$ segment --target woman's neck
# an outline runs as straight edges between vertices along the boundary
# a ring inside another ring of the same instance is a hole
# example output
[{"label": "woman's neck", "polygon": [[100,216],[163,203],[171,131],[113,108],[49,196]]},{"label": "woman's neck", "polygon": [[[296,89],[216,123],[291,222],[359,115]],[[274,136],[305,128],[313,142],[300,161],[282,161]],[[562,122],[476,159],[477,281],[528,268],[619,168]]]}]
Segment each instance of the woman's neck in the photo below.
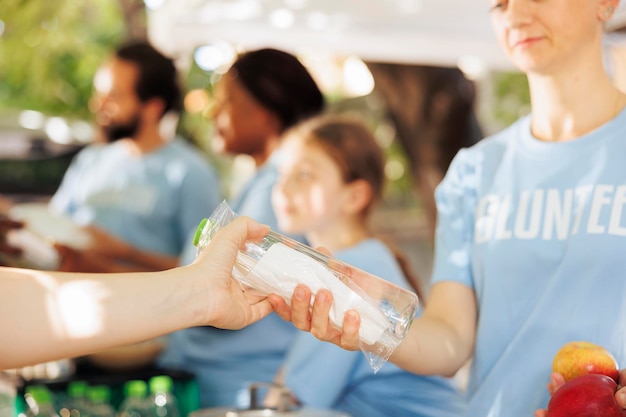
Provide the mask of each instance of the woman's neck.
[{"label": "woman's neck", "polygon": [[327,224],[323,227],[306,233],[307,240],[312,247],[317,247],[322,246],[331,251],[332,253],[352,247],[361,242],[371,237],[372,235],[367,226],[360,220],[355,219],[351,220],[334,222],[331,224]]},{"label": "woman's neck", "polygon": [[273,153],[278,147],[280,143],[280,136],[272,136],[266,140],[265,145],[260,151],[250,155],[253,159],[257,168],[261,167],[270,157]]},{"label": "woman's neck", "polygon": [[544,141],[566,141],[573,140],[594,130],[612,119],[619,113],[626,103],[626,97],[613,84],[603,68],[598,69],[588,68],[586,72],[579,72],[567,77],[549,77],[538,75],[528,75],[532,105],[532,132],[535,137]]}]

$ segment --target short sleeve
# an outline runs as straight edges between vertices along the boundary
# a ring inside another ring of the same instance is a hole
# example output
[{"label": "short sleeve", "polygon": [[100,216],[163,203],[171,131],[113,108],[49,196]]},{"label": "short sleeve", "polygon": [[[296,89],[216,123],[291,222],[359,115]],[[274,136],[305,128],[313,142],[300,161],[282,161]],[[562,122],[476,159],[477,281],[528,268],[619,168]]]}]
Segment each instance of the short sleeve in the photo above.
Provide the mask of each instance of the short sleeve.
[{"label": "short sleeve", "polygon": [[180,190],[180,208],[177,219],[181,252],[187,244],[190,236],[192,237],[198,225],[202,218],[209,217],[223,199],[221,188],[218,178],[211,166],[207,164],[199,164],[188,171],[182,184]]},{"label": "short sleeve", "polygon": [[436,189],[435,194],[437,209],[437,225],[435,243],[435,257],[431,283],[446,281],[453,281],[474,287],[471,270],[471,247],[473,238],[474,210],[476,197],[477,171],[471,162],[471,149],[463,149],[454,158],[443,180]]},{"label": "short sleeve", "polygon": [[83,173],[86,166],[90,166],[92,158],[96,145],[92,145],[84,148],[74,156],[60,183],[59,187],[49,201],[49,207],[53,212],[61,214],[70,214],[73,208],[76,190],[80,189],[80,184]]}]

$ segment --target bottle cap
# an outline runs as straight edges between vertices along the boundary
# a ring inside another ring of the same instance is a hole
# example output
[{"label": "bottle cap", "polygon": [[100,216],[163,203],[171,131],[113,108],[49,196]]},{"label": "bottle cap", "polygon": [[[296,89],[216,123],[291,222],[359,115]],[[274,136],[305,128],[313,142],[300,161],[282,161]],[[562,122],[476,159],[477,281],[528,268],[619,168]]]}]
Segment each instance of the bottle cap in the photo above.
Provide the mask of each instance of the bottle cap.
[{"label": "bottle cap", "polygon": [[93,386],[89,387],[88,392],[87,390],[89,400],[93,402],[109,402],[110,391],[108,386],[102,385]]},{"label": "bottle cap", "polygon": [[68,384],[67,391],[70,397],[74,398],[85,397],[88,389],[88,385],[86,382],[82,381],[73,381]]},{"label": "bottle cap", "polygon": [[131,380],[124,385],[124,389],[126,397],[130,397],[143,398],[146,396],[147,390],[147,385],[145,381],[141,380]]},{"label": "bottle cap", "polygon": [[203,231],[206,224],[209,220],[208,218],[203,218],[200,222],[196,230],[193,241],[194,246],[197,246],[198,244]]},{"label": "bottle cap", "polygon": [[173,385],[173,381],[169,376],[165,375],[156,376],[151,378],[149,382],[150,390],[152,394],[163,392],[171,392]]},{"label": "bottle cap", "polygon": [[40,385],[36,385],[34,386],[30,386],[26,388],[26,393],[32,396],[35,402],[40,405],[43,404],[50,404],[52,401],[52,394],[49,389],[44,386]]}]

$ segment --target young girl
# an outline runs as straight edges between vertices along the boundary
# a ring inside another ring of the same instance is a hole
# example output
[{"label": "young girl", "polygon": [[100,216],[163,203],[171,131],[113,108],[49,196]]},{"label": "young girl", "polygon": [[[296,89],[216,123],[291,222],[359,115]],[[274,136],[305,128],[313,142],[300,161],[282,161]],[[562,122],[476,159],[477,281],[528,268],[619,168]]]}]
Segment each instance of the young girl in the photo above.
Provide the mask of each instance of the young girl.
[{"label": "young girl", "polygon": [[[281,147],[278,183],[274,186],[273,204],[281,230],[291,233],[303,233],[313,247],[323,246],[332,252],[334,257],[401,286],[409,288],[408,274],[402,270],[398,261],[389,247],[372,235],[368,222],[374,203],[380,198],[384,184],[384,156],[368,128],[355,119],[336,116],[322,116],[296,126],[287,134]],[[381,417],[396,416],[447,416],[458,415],[461,405],[461,398],[451,382],[443,378],[417,376],[404,371],[392,364],[387,364],[375,375],[361,352],[348,352],[328,343],[322,343],[307,333],[300,333],[288,354],[280,376],[283,382],[306,407],[337,409],[355,416]]]}]

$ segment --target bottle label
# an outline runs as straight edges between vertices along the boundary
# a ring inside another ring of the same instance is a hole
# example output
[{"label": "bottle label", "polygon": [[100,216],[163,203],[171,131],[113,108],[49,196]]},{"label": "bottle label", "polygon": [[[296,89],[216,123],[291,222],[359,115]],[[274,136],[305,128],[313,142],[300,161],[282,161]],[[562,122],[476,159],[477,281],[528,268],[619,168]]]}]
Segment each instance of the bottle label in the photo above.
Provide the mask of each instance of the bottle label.
[{"label": "bottle label", "polygon": [[342,278],[348,281],[347,277],[339,277],[340,273],[335,274],[328,267],[307,255],[280,243],[275,243],[251,269],[245,280],[248,285],[266,294],[275,293],[279,295],[289,303],[296,286],[302,284],[308,286],[315,295],[321,288],[331,291],[334,301],[330,313],[330,319],[332,323],[341,328],[345,313],[351,309],[358,311],[361,317],[360,336],[362,342],[371,345],[378,341],[390,324],[385,315],[373,300],[367,300],[343,282]]}]

